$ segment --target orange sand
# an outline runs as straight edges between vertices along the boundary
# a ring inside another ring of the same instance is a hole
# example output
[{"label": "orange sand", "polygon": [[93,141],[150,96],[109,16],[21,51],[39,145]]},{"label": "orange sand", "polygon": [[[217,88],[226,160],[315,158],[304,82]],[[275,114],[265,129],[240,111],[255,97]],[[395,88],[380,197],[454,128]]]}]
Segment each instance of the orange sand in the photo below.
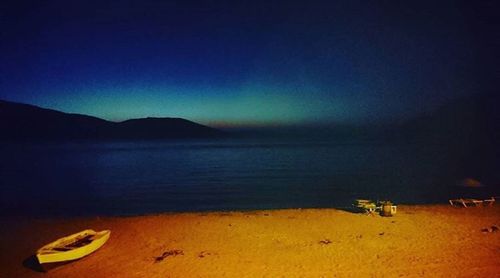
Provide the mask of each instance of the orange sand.
[{"label": "orange sand", "polygon": [[[397,215],[393,217],[370,216],[331,209],[295,209],[270,211],[218,213],[190,213],[132,217],[21,220],[17,219],[2,219],[0,230],[0,277],[401,277],[500,277],[500,231],[482,233],[481,229],[495,225],[500,227],[500,206],[473,208],[459,208],[437,206],[399,206]],[[101,249],[85,258],[42,273],[35,271],[26,259],[39,247],[57,238],[86,228],[112,230],[111,238]],[[155,257],[174,250],[178,253],[155,263]]]}]

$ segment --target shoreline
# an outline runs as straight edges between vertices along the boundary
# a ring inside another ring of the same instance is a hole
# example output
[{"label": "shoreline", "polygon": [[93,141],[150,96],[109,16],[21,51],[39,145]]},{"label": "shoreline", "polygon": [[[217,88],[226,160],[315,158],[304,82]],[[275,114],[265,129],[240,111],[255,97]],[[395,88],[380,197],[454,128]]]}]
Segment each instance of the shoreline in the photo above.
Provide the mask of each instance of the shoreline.
[{"label": "shoreline", "polygon": [[[396,216],[386,217],[359,214],[337,209],[288,209],[241,211],[168,213],[134,216],[107,217],[49,218],[1,217],[3,224],[0,228],[0,248],[12,252],[1,252],[0,259],[2,272],[5,277],[103,277],[354,277],[396,277],[400,276],[421,277],[492,277],[500,274],[500,231],[484,232],[485,227],[500,226],[500,205],[488,207],[459,208],[448,205],[399,205]],[[58,238],[87,228],[98,230],[111,229],[111,237],[103,247],[89,256],[40,274],[28,260],[39,247]]]}]

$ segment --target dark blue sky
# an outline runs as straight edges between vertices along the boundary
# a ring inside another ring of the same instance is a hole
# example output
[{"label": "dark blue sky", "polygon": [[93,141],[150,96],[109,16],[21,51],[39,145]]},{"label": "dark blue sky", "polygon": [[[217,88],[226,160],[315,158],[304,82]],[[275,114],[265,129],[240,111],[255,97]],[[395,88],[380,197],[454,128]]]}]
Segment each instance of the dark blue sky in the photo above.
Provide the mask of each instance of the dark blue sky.
[{"label": "dark blue sky", "polygon": [[227,1],[35,1],[31,2],[13,1],[0,7],[0,98],[71,112],[88,114],[112,120],[151,116],[181,117],[211,125],[300,125],[315,124],[392,122],[418,115],[460,96],[481,93],[495,89],[498,25],[494,22],[497,9],[495,2],[455,1],[301,1]]}]

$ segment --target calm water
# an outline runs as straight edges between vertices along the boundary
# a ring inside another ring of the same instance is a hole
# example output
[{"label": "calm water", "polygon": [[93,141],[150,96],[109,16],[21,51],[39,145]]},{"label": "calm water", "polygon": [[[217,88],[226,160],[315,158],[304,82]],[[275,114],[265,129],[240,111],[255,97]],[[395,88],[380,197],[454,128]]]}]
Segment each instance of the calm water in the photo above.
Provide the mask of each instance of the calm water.
[{"label": "calm water", "polygon": [[406,144],[387,144],[369,141],[349,142],[335,142],[313,141],[290,142],[266,140],[236,140],[229,141],[153,142],[133,142],[64,144],[10,145],[3,144],[0,149],[2,156],[0,164],[0,205],[4,214],[81,215],[115,215],[138,214],[172,211],[231,210],[313,207],[348,207],[355,198],[389,199],[399,203],[443,203],[459,194],[469,194],[457,186],[457,181],[468,176],[457,170],[456,156],[441,146]]}]

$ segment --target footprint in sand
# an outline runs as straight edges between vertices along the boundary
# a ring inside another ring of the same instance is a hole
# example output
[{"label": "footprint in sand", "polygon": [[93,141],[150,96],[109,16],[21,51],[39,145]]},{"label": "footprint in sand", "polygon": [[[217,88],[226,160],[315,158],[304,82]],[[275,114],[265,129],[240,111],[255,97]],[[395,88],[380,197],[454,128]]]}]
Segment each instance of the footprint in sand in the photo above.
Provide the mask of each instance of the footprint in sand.
[{"label": "footprint in sand", "polygon": [[333,243],[332,242],[332,241],[328,239],[323,239],[325,240],[321,240],[320,239],[319,244],[325,245]]},{"label": "footprint in sand", "polygon": [[199,258],[203,258],[207,256],[216,255],[216,253],[212,253],[208,251],[201,251],[198,255]]}]

